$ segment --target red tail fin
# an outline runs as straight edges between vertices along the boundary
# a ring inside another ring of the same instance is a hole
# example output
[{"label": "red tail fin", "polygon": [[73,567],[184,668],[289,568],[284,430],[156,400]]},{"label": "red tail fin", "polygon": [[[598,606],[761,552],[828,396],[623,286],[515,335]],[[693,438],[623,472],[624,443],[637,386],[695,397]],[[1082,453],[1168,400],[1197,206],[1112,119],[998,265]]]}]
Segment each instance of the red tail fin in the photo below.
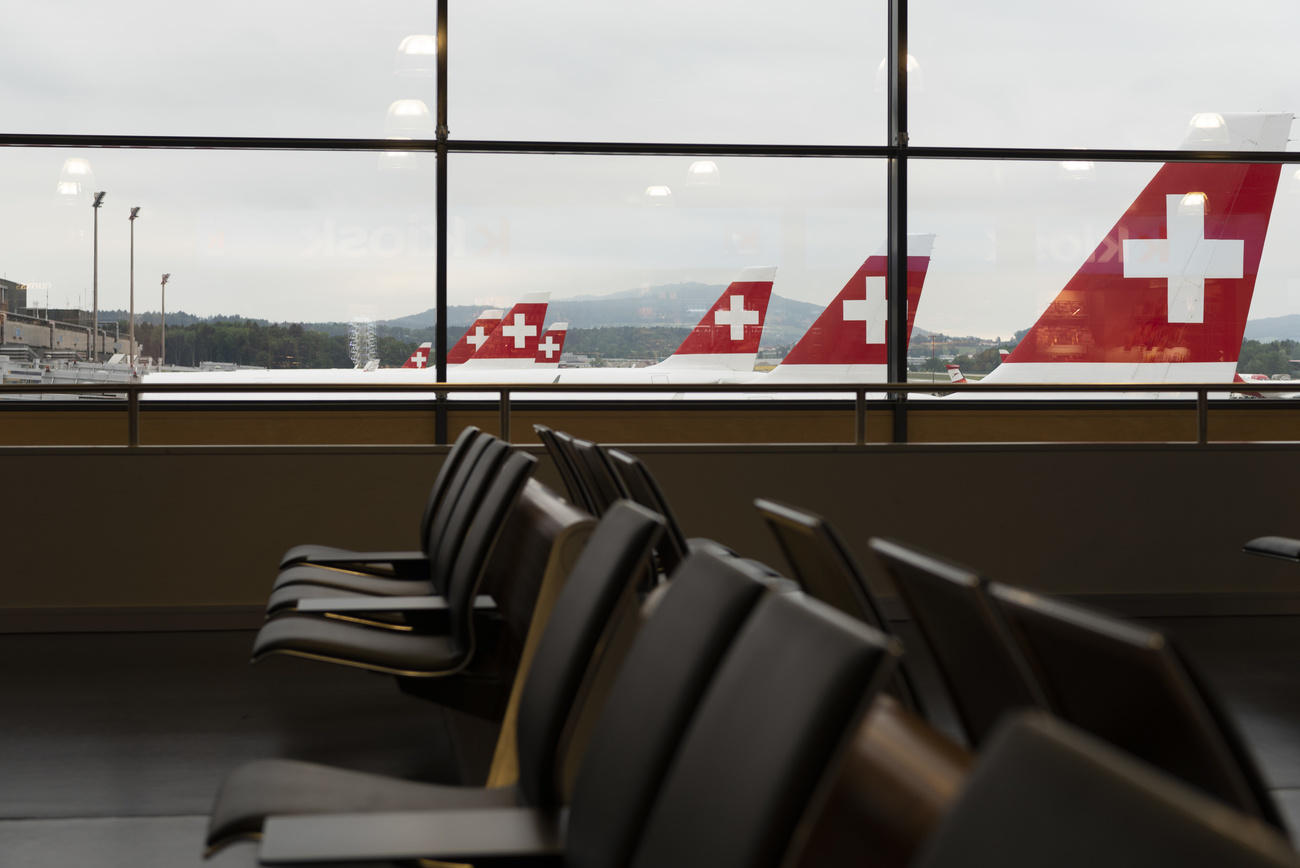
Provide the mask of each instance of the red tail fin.
[{"label": "red tail fin", "polygon": [[468,360],[487,340],[501,322],[503,314],[499,309],[482,311],[466,332],[448,352],[447,364],[461,364]]},{"label": "red tail fin", "polygon": [[[887,365],[886,339],[887,259],[883,254],[869,257],[786,356],[781,365]],[[933,234],[908,237],[907,333],[909,341],[929,262],[934,238]]]},{"label": "red tail fin", "polygon": [[[998,379],[1111,382],[1230,380],[1237,361],[1280,172],[1280,165],[1215,163],[1166,163],[1157,173],[997,371]],[[1292,116],[1288,114],[1197,116],[1221,125],[1220,147],[1236,150],[1284,150]],[[1191,144],[1204,147],[1203,122]]]},{"label": "red tail fin", "polygon": [[408,359],[404,363],[401,368],[424,368],[429,366],[432,347],[432,342],[424,342],[419,345]]},{"label": "red tail fin", "polygon": [[742,371],[753,371],[768,304],[772,290],[775,266],[745,268],[737,280],[728,286],[673,355],[660,364],[668,366],[705,367]]},{"label": "red tail fin", "polygon": [[567,321],[553,324],[547,329],[538,345],[538,351],[535,360],[536,364],[557,367],[562,353],[567,333]]},{"label": "red tail fin", "polygon": [[466,364],[512,367],[522,364],[531,365],[536,358],[546,312],[549,293],[540,292],[528,294],[505,314],[500,324]]},{"label": "red tail fin", "polygon": [[950,379],[950,383],[965,383],[969,382],[961,372],[959,366],[952,364],[947,364],[945,367]]}]

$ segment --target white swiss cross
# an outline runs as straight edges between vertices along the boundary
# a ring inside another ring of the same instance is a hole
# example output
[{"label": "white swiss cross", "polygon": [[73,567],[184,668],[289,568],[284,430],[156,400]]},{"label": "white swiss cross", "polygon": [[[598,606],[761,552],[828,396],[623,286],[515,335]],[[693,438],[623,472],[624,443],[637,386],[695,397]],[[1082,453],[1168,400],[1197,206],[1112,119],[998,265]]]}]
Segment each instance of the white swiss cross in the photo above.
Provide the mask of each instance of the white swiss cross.
[{"label": "white swiss cross", "polygon": [[466,341],[475,348],[475,350],[479,349],[483,343],[487,340],[488,336],[483,326],[478,325],[473,333],[466,336]]},{"label": "white swiss cross", "polygon": [[757,310],[745,309],[744,304],[744,296],[738,294],[729,296],[730,308],[715,311],[715,325],[730,325],[729,339],[733,341],[744,340],[744,326],[750,324],[757,325],[759,321],[759,314]]},{"label": "white swiss cross", "polygon": [[514,338],[514,348],[519,349],[525,346],[527,337],[537,336],[538,330],[537,326],[527,323],[525,315],[516,313],[513,324],[502,327],[503,336]]},{"label": "white swiss cross", "polygon": [[547,334],[543,342],[539,344],[539,350],[543,352],[546,358],[550,359],[555,352],[561,347],[555,342],[552,336]]},{"label": "white swiss cross", "polygon": [[886,344],[886,278],[882,276],[867,276],[865,280],[865,299],[848,299],[843,302],[843,318],[844,322],[859,321],[865,322],[865,344]]},{"label": "white swiss cross", "polygon": [[428,357],[428,350],[419,347],[414,353],[412,357],[413,366],[417,368],[422,368],[426,366]]},{"label": "white swiss cross", "polygon": [[1168,317],[1169,323],[1204,323],[1204,284],[1206,278],[1239,278],[1243,277],[1244,241],[1211,239],[1204,238],[1205,197],[1198,193],[1166,195],[1167,239],[1123,239],[1123,277],[1166,278]]}]

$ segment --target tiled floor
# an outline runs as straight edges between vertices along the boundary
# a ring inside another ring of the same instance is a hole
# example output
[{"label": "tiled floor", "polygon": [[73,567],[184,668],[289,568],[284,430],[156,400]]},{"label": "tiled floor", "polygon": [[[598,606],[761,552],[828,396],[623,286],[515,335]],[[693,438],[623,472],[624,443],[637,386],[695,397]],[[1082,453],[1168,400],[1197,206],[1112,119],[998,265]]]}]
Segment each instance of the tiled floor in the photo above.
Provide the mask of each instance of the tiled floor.
[{"label": "tiled floor", "polygon": [[[281,659],[250,666],[246,661],[252,634],[237,632],[0,635],[0,865],[9,868],[74,865],[141,868],[145,866],[229,868],[254,864],[252,845],[235,847],[206,863],[201,858],[202,833],[213,794],[224,775],[242,761],[269,756],[287,756],[428,780],[455,781],[458,775],[447,718],[436,706],[397,692],[391,679],[306,661]],[[1219,690],[1253,746],[1286,816],[1300,829],[1300,618],[1173,618],[1156,624],[1172,633]],[[935,715],[947,715],[922,654],[910,654]]]}]

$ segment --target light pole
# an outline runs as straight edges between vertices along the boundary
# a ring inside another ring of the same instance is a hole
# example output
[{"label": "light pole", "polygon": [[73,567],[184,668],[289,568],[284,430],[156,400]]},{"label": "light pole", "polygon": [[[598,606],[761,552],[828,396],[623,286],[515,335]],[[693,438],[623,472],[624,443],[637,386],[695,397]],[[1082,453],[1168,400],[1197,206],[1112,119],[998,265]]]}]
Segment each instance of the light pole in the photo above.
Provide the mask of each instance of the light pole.
[{"label": "light pole", "polygon": [[134,249],[133,245],[134,235],[134,223],[137,218],[140,207],[136,206],[130,209],[129,221],[130,225],[130,299],[128,345],[128,364],[132,374],[136,374],[135,370],[134,307]]},{"label": "light pole", "polygon": [[106,193],[102,191],[93,194],[93,201],[92,206],[93,218],[93,327],[90,351],[88,355],[88,360],[95,361],[99,358],[98,303],[98,234],[97,230],[98,216],[98,210],[101,206]]},{"label": "light pole", "polygon": [[161,277],[161,346],[159,366],[160,371],[165,362],[165,340],[166,336],[165,325],[165,287],[170,277],[170,273],[164,273]]}]

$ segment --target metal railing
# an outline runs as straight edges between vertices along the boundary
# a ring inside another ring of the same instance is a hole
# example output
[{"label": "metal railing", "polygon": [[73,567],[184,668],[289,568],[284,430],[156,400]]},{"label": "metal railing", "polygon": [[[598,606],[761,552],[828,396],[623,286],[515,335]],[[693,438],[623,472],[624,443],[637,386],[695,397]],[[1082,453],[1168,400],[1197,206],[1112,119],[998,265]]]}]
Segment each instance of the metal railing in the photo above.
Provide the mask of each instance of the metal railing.
[{"label": "metal railing", "polygon": [[[1006,395],[1063,400],[1093,396],[1102,399],[1156,397],[1195,402],[1197,444],[1208,444],[1209,399],[1212,394],[1233,394],[1264,398],[1270,393],[1300,393],[1300,383],[1264,381],[1247,383],[1083,384],[967,383],[809,383],[729,384],[416,383],[172,384],[131,383],[59,384],[0,384],[0,397],[30,395],[99,395],[124,398],[127,417],[127,447],[140,446],[142,396],[181,394],[196,401],[219,400],[221,395],[257,396],[257,400],[273,400],[276,395],[336,397],[353,393],[374,400],[428,401],[434,412],[445,413],[455,399],[495,401],[499,405],[500,436],[509,441],[514,396],[527,395],[543,401],[550,395],[564,403],[573,402],[573,394],[590,395],[597,399],[615,394],[633,400],[669,400],[685,395],[713,397],[723,400],[748,397],[793,396],[831,401],[852,401],[854,418],[854,445],[867,446],[866,430],[868,401],[882,404],[893,413],[906,412],[911,394],[957,401]],[[680,411],[692,404],[673,401],[673,408]],[[159,408],[169,405],[161,402],[152,405]],[[233,397],[230,402],[248,403]]]}]

